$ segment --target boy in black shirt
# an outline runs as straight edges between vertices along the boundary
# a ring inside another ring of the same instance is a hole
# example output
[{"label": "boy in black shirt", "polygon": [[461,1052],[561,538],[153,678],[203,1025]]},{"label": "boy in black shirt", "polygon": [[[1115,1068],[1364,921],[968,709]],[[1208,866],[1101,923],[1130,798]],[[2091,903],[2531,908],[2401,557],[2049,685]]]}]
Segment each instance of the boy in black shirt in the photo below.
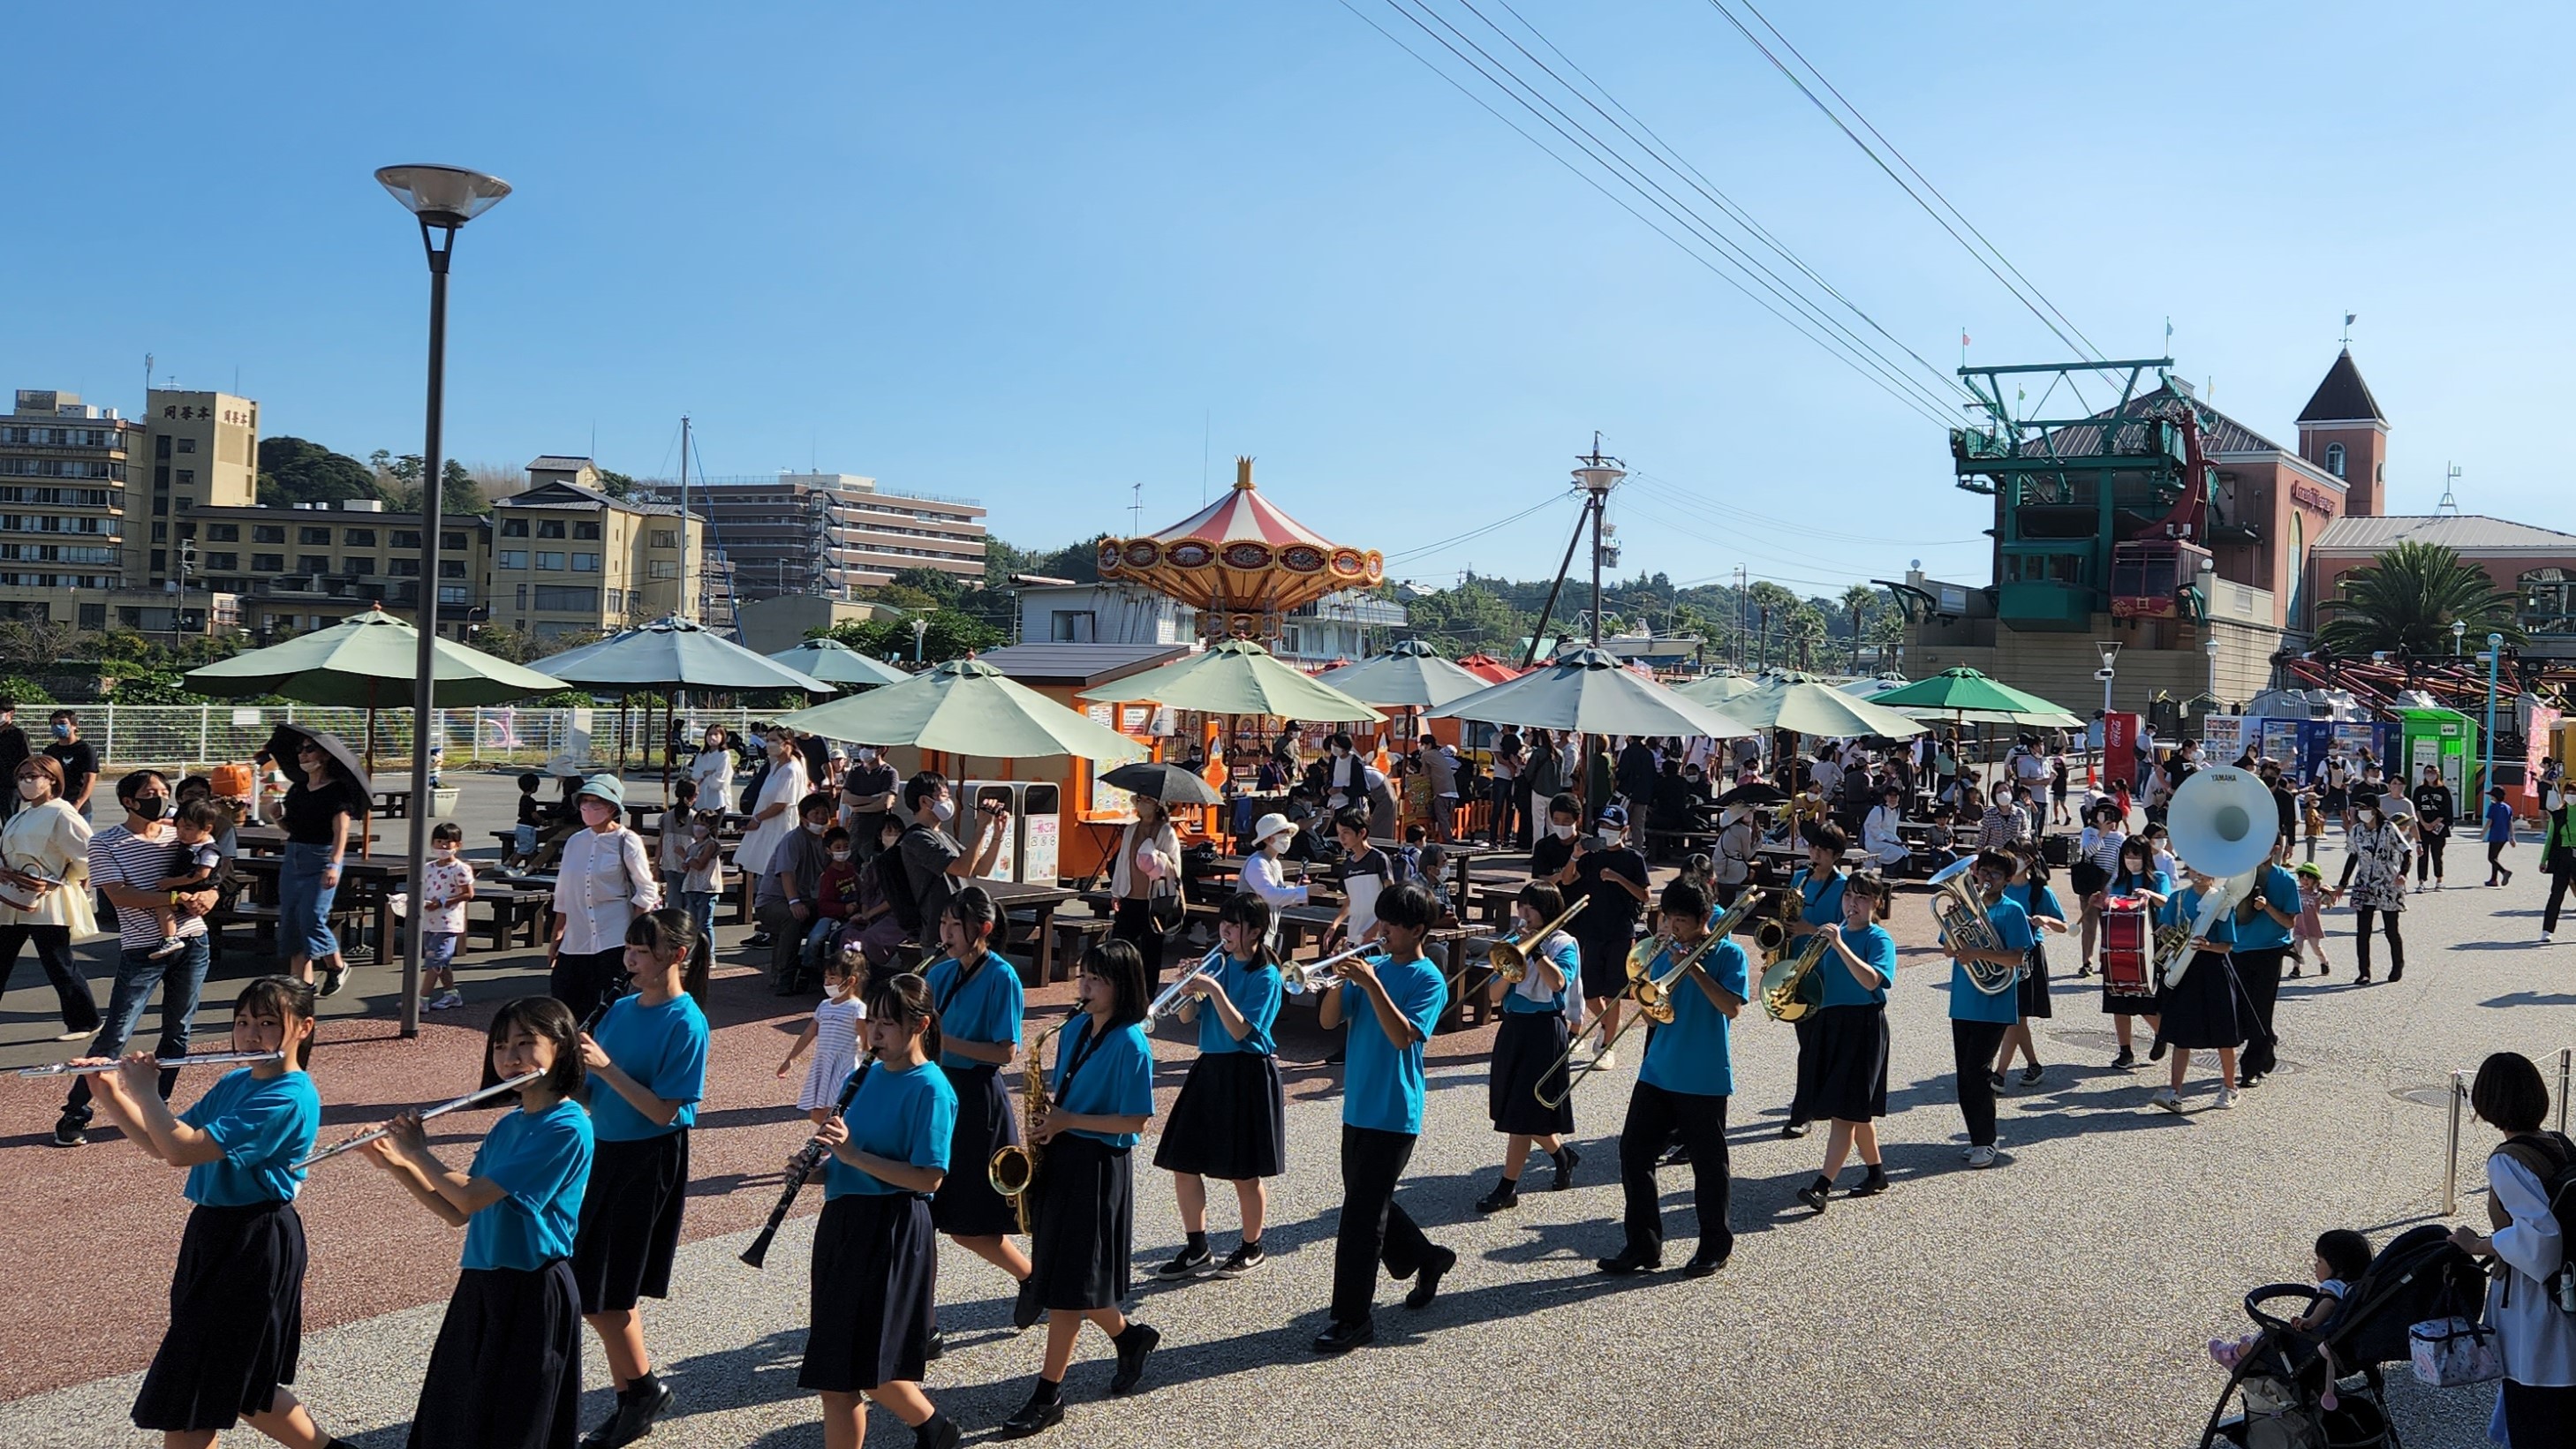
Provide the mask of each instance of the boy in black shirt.
[{"label": "boy in black shirt", "polygon": [[1548,820],[1538,835],[1532,851],[1529,874],[1533,880],[1555,881],[1574,855],[1574,833],[1581,816],[1580,802],[1571,794],[1558,794],[1549,801],[1547,807]]}]

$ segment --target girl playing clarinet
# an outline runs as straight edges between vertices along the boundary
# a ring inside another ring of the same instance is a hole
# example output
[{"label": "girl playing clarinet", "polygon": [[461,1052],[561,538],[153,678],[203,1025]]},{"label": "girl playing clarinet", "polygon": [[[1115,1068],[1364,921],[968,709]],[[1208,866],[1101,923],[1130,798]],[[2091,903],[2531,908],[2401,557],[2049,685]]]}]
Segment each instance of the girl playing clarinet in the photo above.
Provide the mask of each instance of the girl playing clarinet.
[{"label": "girl playing clarinet", "polygon": [[1875,921],[1887,913],[1890,888],[1876,872],[1864,872],[1848,878],[1842,897],[1842,921],[1819,928],[1829,941],[1828,953],[1818,966],[1823,985],[1818,1044],[1820,1063],[1817,1109],[1831,1120],[1822,1169],[1813,1183],[1799,1190],[1798,1197],[1819,1214],[1825,1210],[1834,1182],[1855,1144],[1866,1172],[1850,1196],[1873,1196],[1888,1189],[1873,1121],[1886,1115],[1886,1084],[1891,1039],[1884,1011],[1898,955],[1891,935]]},{"label": "girl playing clarinet", "polygon": [[[1527,973],[1505,992],[1489,1073],[1489,1113],[1495,1129],[1508,1137],[1501,1176],[1493,1190],[1473,1206],[1482,1214],[1515,1207],[1519,1180],[1534,1142],[1547,1152],[1554,1169],[1550,1190],[1568,1188],[1580,1156],[1565,1138],[1575,1127],[1563,1062],[1569,1042],[1568,1001],[1580,987],[1580,951],[1575,939],[1561,929],[1541,939],[1535,934],[1563,913],[1563,900],[1556,886],[1536,881],[1521,887],[1515,899],[1515,914]],[[1552,1109],[1541,1104],[1542,1096],[1557,1102]],[[1707,858],[1695,855],[1693,861],[1704,866]]]},{"label": "girl playing clarinet", "polygon": [[408,1439],[411,1449],[561,1449],[574,1441],[580,1392],[579,1298],[570,1261],[594,1153],[591,1118],[577,1100],[586,1082],[578,1029],[568,1008],[552,997],[526,997],[502,1006],[487,1032],[490,1069],[501,1079],[542,1074],[519,1092],[519,1106],[495,1122],[464,1173],[449,1168],[427,1147],[418,1113],[405,1113],[385,1125],[388,1134],[361,1149],[443,1222],[465,1228],[460,1276],[432,1350]]},{"label": "girl playing clarinet", "polygon": [[295,1201],[304,1173],[289,1165],[309,1153],[321,1122],[318,1097],[305,1070],[312,1052],[314,986],[276,975],[253,980],[236,999],[232,1051],[282,1053],[284,1059],[226,1072],[185,1112],[173,1117],[158,1088],[161,1065],[151,1055],[134,1055],[90,1078],[97,1107],[153,1158],[188,1171],[183,1194],[192,1202],[171,1288],[171,1326],[145,1377],[131,1416],[137,1427],[162,1430],[165,1449],[207,1449],[240,1419],[279,1444],[305,1449],[345,1449],[344,1441],[323,1435],[291,1391],[300,1345],[306,1245]]},{"label": "girl playing clarinet", "polygon": [[[1223,958],[1213,970],[1190,978],[1180,1019],[1197,1022],[1199,1051],[1174,1104],[1153,1162],[1174,1174],[1180,1216],[1187,1238],[1183,1251],[1159,1271],[1159,1277],[1240,1276],[1265,1262],[1260,1242],[1266,1219],[1266,1179],[1284,1172],[1284,1100],[1272,1033],[1282,1002],[1283,976],[1268,944],[1273,913],[1268,901],[1248,890],[1230,897],[1219,910],[1218,926]],[[1241,1214],[1240,1246],[1221,1263],[1214,1260],[1206,1237],[1206,1180],[1210,1176],[1233,1184]]]},{"label": "girl playing clarinet", "polygon": [[585,1318],[600,1338],[617,1393],[614,1415],[585,1438],[585,1449],[615,1449],[643,1436],[673,1404],[673,1392],[654,1374],[637,1312],[640,1296],[665,1297],[681,1230],[688,1171],[689,1130],[704,1092],[710,1027],[700,1007],[682,988],[682,970],[696,946],[696,925],[683,908],[660,908],[635,917],[625,933],[624,966],[635,989],[616,1000],[580,1044],[597,1144],[592,1189],[583,1199],[572,1264]]},{"label": "girl playing clarinet", "polygon": [[1027,1403],[1000,1426],[1003,1438],[1028,1437],[1062,1421],[1061,1387],[1082,1324],[1091,1322],[1112,1340],[1117,1356],[1109,1391],[1122,1395],[1134,1389],[1161,1334],[1147,1324],[1126,1319],[1117,1305],[1130,1291],[1133,1220],[1131,1152],[1153,1110],[1153,1061],[1143,1025],[1149,1003],[1144,962],[1131,943],[1113,939],[1084,953],[1078,980],[1078,1012],[1060,1032],[1049,1092],[1053,1105],[1036,1132],[1044,1163],[1033,1188],[1032,1282],[1048,1316],[1042,1372]]},{"label": "girl playing clarinet", "polygon": [[827,1165],[825,1207],[816,1223],[811,1273],[809,1336],[798,1382],[821,1398],[825,1449],[858,1449],[866,1438],[866,1402],[872,1399],[914,1430],[915,1449],[954,1449],[962,1436],[920,1389],[934,1330],[937,1249],[929,1202],[948,1174],[958,1100],[945,1073],[932,1064],[943,1043],[930,989],[921,977],[909,973],[886,978],[868,989],[863,1030],[867,1051],[845,1111],[827,1118],[815,1134],[833,1153]]},{"label": "girl playing clarinet", "polygon": [[1025,1329],[1037,1321],[1045,1306],[1031,1289],[1031,1263],[1009,1236],[1018,1226],[1013,1204],[992,1189],[986,1167],[998,1147],[1022,1142],[1015,1096],[1001,1076],[1020,1046],[1024,996],[1018,972],[987,947],[998,914],[991,896],[978,885],[960,886],[937,924],[945,956],[924,973],[941,1027],[937,1057],[958,1102],[949,1157],[955,1169],[944,1176],[931,1205],[934,1224],[961,1246],[1007,1272],[1022,1287],[1012,1314],[1015,1327]]}]

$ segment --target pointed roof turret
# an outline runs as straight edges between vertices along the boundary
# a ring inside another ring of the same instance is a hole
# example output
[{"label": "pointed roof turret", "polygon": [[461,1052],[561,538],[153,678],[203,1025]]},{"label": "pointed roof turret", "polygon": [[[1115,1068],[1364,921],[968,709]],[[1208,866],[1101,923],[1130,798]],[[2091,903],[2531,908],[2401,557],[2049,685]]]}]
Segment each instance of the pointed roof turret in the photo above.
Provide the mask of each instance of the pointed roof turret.
[{"label": "pointed roof turret", "polygon": [[2296,420],[2301,424],[2368,420],[2383,423],[2387,422],[2347,349],[2342,351]]}]

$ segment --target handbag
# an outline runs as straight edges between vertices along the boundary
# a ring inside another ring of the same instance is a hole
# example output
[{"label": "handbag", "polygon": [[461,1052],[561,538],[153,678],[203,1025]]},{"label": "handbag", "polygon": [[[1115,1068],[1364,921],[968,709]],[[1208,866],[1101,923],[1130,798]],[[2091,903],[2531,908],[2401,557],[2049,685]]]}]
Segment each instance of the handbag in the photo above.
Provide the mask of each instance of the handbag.
[{"label": "handbag", "polygon": [[2417,1322],[2408,1329],[2412,1365],[2417,1381],[2434,1387],[2455,1388],[2501,1379],[2504,1370],[2495,1330],[2459,1316]]},{"label": "handbag", "polygon": [[1185,916],[1185,902],[1177,890],[1165,891],[1158,884],[1154,893],[1149,895],[1147,908],[1150,921],[1157,931],[1168,933],[1178,928]]}]

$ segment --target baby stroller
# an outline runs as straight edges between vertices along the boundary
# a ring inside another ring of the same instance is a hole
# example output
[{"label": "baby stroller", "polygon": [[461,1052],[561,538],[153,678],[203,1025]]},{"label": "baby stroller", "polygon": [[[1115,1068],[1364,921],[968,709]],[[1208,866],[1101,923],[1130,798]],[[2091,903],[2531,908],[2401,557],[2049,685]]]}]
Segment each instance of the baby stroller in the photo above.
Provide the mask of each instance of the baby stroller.
[{"label": "baby stroller", "polygon": [[[2202,1449],[2366,1449],[2401,1449],[2386,1409],[2380,1365],[2410,1359],[2408,1328],[2418,1322],[2457,1315],[2475,1322],[2483,1312],[2485,1278],[2477,1262],[2449,1241],[2447,1228],[2429,1224],[2406,1231],[2381,1249],[2335,1313],[2315,1332],[2303,1332],[2264,1305],[2293,1297],[2312,1305],[2318,1291],[2311,1285],[2273,1283],[2246,1295],[2244,1308],[2259,1330],[2259,1337],[2239,1358],[2203,1432]],[[2359,1375],[2365,1386],[2351,1393],[2338,1389],[2336,1380]],[[2229,1405],[2242,1394],[2242,1412],[2228,1417]]]}]

